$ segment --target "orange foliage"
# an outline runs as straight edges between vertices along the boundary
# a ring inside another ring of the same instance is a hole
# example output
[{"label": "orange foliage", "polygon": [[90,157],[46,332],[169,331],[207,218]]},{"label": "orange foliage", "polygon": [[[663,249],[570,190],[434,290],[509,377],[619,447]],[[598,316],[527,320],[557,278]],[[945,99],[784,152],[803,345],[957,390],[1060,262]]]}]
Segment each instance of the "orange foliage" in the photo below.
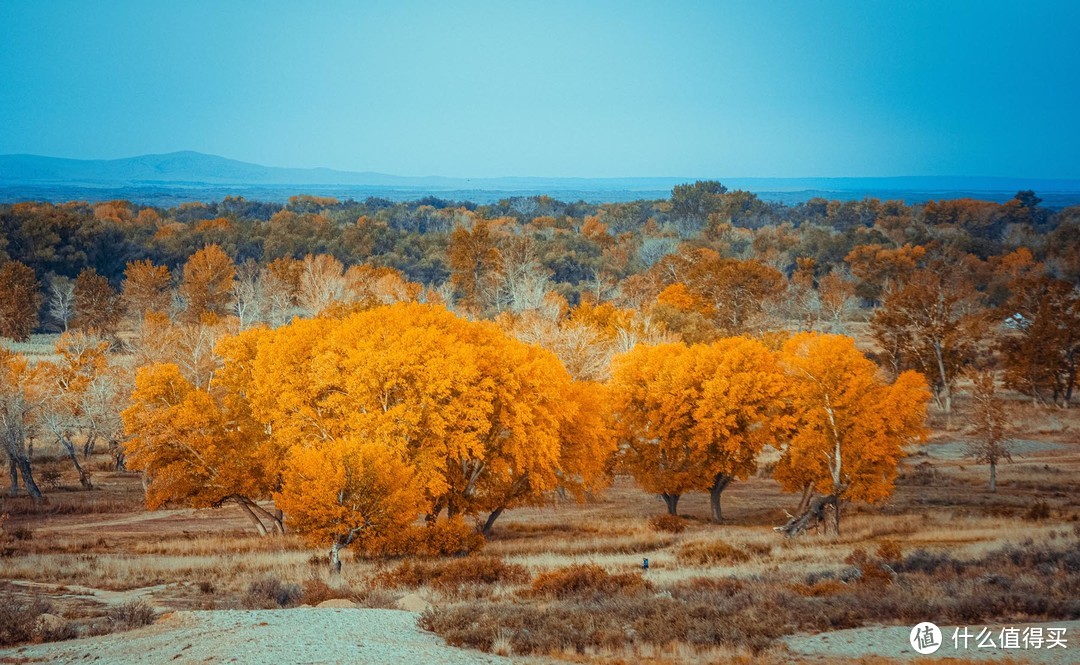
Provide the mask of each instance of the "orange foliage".
[{"label": "orange foliage", "polygon": [[916,372],[903,372],[891,386],[879,380],[877,367],[857,350],[852,339],[844,336],[803,333],[793,337],[784,344],[781,354],[792,384],[791,395],[795,425],[788,445],[776,469],[776,477],[788,491],[802,490],[808,483],[822,493],[834,494],[843,499],[877,502],[887,498],[892,492],[900,459],[905,455],[904,446],[925,436],[924,421],[929,394],[924,377]]},{"label": "orange foliage", "polygon": [[180,293],[186,304],[184,318],[190,322],[199,321],[204,314],[223,315],[227,312],[235,270],[233,260],[217,245],[208,245],[192,255],[184,267]]}]

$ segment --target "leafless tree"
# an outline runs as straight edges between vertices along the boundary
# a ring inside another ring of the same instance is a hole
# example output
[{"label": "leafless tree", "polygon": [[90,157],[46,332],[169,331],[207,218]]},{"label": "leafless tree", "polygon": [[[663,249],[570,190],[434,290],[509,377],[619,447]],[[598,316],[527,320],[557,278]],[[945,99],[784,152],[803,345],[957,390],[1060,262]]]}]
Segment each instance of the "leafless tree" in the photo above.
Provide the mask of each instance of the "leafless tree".
[{"label": "leafless tree", "polygon": [[62,331],[67,331],[69,324],[73,315],[74,299],[74,284],[70,279],[58,276],[51,279],[49,283],[48,313],[60,326]]},{"label": "leafless tree", "polygon": [[975,437],[966,445],[966,452],[979,463],[986,463],[990,466],[989,488],[992,493],[997,491],[997,466],[1001,459],[1011,463],[1012,456],[1009,419],[1006,404],[997,394],[995,378],[991,371],[982,371],[973,376],[972,409],[969,420]]}]

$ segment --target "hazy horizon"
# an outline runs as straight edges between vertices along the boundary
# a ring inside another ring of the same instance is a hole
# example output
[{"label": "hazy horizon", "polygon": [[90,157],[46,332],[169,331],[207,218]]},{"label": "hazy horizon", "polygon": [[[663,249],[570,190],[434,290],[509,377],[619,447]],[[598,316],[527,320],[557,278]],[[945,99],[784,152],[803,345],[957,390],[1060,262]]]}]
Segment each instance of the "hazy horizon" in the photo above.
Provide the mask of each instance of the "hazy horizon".
[{"label": "hazy horizon", "polygon": [[1080,4],[1044,1],[1020,8],[1007,3],[623,3],[465,4],[340,2],[308,7],[269,3],[26,3],[0,1],[6,32],[0,59],[0,152],[101,160],[189,150],[270,166],[451,177],[823,177],[962,176],[1080,179],[1080,129],[1070,116],[1080,104],[1080,51],[1070,47],[1072,26],[1080,23]]}]

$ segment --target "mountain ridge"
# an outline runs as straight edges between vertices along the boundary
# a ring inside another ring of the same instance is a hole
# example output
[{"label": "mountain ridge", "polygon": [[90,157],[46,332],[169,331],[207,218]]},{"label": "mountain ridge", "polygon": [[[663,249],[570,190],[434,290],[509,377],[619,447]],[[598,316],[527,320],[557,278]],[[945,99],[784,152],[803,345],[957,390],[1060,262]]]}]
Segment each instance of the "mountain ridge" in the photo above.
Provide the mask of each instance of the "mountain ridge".
[{"label": "mountain ridge", "polygon": [[85,160],[27,154],[0,154],[0,185],[7,187],[53,185],[93,187],[186,186],[328,186],[382,187],[433,191],[478,190],[506,191],[554,189],[571,189],[585,191],[658,191],[698,179],[719,179],[731,188],[776,192],[825,191],[869,192],[910,190],[924,192],[1002,192],[1032,189],[1043,192],[1080,192],[1080,179],[964,176],[818,177],[782,178],[756,177],[607,177],[603,178],[514,176],[471,178],[440,176],[404,176],[368,171],[345,171],[322,167],[312,168],[273,167],[192,151],[179,151],[105,160]]}]

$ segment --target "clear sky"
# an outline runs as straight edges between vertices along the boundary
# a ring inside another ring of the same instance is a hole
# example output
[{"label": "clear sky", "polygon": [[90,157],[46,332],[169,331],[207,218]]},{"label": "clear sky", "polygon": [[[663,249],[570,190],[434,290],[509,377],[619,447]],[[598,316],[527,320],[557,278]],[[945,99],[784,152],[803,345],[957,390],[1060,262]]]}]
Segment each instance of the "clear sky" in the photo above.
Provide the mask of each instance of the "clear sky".
[{"label": "clear sky", "polygon": [[681,2],[267,2],[0,0],[0,153],[30,153],[79,158],[113,158],[147,153],[195,150],[268,165],[452,176],[676,176],[680,177],[958,175],[1080,178],[1080,2],[917,1]]}]

